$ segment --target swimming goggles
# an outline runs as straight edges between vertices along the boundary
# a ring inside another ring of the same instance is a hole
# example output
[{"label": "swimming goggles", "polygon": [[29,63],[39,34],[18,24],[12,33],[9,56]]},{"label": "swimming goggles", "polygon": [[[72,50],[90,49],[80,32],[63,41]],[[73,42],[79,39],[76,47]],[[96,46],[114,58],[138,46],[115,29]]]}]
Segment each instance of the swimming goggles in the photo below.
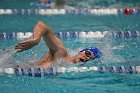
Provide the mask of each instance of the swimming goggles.
[{"label": "swimming goggles", "polygon": [[92,54],[90,50],[85,50],[85,54],[87,58],[88,57],[91,59],[96,59],[94,58],[93,58]]},{"label": "swimming goggles", "polygon": [[85,50],[81,52],[84,52],[86,57],[91,58],[87,60],[83,60],[81,57],[80,61],[82,62],[86,62],[90,60],[91,59],[96,59],[92,57],[92,54],[90,50]]}]

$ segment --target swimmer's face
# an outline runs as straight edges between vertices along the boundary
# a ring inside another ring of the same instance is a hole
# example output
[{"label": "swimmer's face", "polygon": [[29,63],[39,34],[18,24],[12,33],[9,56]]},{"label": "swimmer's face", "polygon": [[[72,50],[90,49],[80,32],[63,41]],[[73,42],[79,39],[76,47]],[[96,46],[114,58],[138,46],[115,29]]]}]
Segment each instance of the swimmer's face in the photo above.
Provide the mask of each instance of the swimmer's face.
[{"label": "swimmer's face", "polygon": [[74,63],[81,62],[86,62],[92,58],[92,59],[96,59],[95,58],[94,54],[90,51],[84,51],[80,52],[75,56]]}]

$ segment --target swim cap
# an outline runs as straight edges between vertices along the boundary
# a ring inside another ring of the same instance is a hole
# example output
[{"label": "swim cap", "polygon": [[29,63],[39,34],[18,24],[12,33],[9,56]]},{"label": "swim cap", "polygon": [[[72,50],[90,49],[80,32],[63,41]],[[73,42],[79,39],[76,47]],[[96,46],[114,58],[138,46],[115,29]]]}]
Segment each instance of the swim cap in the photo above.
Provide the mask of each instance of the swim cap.
[{"label": "swim cap", "polygon": [[101,53],[99,49],[97,48],[86,48],[80,51],[81,52],[89,50],[95,55],[95,58],[100,58],[101,57]]}]

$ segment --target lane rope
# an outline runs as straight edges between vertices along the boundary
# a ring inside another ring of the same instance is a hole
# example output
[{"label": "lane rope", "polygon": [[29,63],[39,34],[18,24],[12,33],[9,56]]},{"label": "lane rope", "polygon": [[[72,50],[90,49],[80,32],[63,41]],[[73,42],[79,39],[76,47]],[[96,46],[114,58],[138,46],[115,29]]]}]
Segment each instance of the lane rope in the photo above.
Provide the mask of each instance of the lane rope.
[{"label": "lane rope", "polygon": [[101,73],[107,72],[112,73],[127,73],[136,74],[140,72],[140,66],[112,66],[108,67],[104,66],[96,67],[97,66],[93,66],[91,67],[67,67],[51,68],[46,69],[42,68],[0,68],[0,73],[11,74],[17,75],[20,76],[25,76],[38,77],[42,77],[48,75],[55,75],[61,73],[74,72],[78,73],[80,72],[84,72],[93,71]]},{"label": "lane rope", "polygon": [[[78,9],[74,8],[76,9],[0,9],[0,15],[9,15],[13,14],[24,15],[56,15],[71,14],[76,14],[78,15],[83,14],[88,15],[86,14],[97,15],[119,15],[117,14],[122,15],[129,15],[127,14],[132,15],[139,15],[140,13],[140,9],[133,9],[135,8],[131,9],[117,9],[113,8],[111,9],[108,8],[104,9],[92,9],[84,8]],[[131,13],[127,13],[126,10],[131,10]]]},{"label": "lane rope", "polygon": [[[79,15],[82,14],[89,15],[87,14],[96,15],[119,15],[117,14],[122,15],[129,15],[125,13],[126,9],[114,9],[116,8],[112,9],[90,9],[86,8],[78,9],[74,8],[76,9],[0,9],[0,15],[9,15],[13,14],[24,15],[56,15],[71,14],[75,14]],[[131,9],[132,12],[131,15],[139,15],[140,13],[140,9]]]},{"label": "lane rope", "polygon": [[[102,31],[104,32],[98,31],[95,32],[91,31],[87,32],[81,31],[83,32],[61,32],[55,33],[56,36],[60,38],[75,38],[79,37],[80,38],[85,38],[83,37],[88,38],[102,38],[110,31]],[[26,33],[22,32],[16,32],[18,33],[14,32],[10,32],[12,33],[0,33],[0,39],[25,39],[31,37],[33,33],[31,32],[24,32]],[[111,32],[113,38],[117,39],[122,38],[139,38],[140,36],[140,32],[138,31],[117,31],[115,32]]]},{"label": "lane rope", "polygon": [[4,14],[13,14],[28,15],[55,15],[62,14],[60,15],[67,14],[88,14],[101,15],[116,14],[118,14],[118,10],[116,9],[0,9],[0,13],[1,15]]}]

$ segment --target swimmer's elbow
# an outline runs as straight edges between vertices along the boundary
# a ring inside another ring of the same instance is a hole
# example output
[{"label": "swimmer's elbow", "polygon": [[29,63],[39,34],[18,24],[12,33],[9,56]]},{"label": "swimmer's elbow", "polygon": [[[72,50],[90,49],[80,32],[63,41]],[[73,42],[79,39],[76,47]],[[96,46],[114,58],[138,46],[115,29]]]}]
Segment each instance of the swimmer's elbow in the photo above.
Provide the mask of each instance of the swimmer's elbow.
[{"label": "swimmer's elbow", "polygon": [[38,23],[37,23],[40,28],[46,32],[51,32],[51,30],[48,25],[47,25],[43,22],[42,21],[38,21]]}]

